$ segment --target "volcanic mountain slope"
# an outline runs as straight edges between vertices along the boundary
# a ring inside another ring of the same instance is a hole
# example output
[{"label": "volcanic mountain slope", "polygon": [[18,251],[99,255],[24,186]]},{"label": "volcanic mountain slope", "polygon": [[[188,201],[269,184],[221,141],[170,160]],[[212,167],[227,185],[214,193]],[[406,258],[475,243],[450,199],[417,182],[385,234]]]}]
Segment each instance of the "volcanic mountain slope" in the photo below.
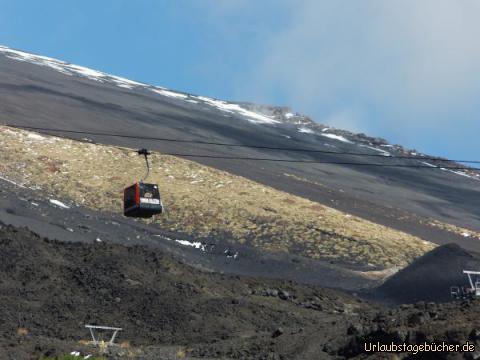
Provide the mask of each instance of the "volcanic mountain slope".
[{"label": "volcanic mountain slope", "polygon": [[[143,84],[49,58],[0,47],[0,114],[2,123],[84,131],[115,132],[132,135],[264,146],[269,147],[318,149],[323,153],[312,153],[280,150],[273,151],[263,148],[231,147],[113,137],[69,133],[70,137],[81,138],[88,137],[94,141],[134,148],[145,147],[163,152],[199,155],[275,158],[300,161],[342,162],[350,165],[274,162],[192,157],[196,161],[323,204],[440,244],[454,241],[468,249],[479,250],[479,243],[467,229],[476,230],[480,229],[478,173],[443,170],[431,166],[436,164],[445,167],[453,164],[423,158],[415,152],[391,145],[382,140],[328,128],[314,123],[306,117],[284,108],[268,107],[251,104],[227,102],[205,97],[182,93]],[[354,162],[422,166],[418,168],[356,166],[349,164]],[[324,153],[331,152],[361,153],[375,156],[365,157]],[[402,155],[408,158],[393,158],[393,155]]]},{"label": "volcanic mountain slope", "polygon": [[236,274],[254,277],[294,280],[298,282],[345,289],[351,291],[374,286],[391,271],[371,271],[372,267],[367,267],[366,271],[353,271],[341,265],[335,265],[330,261],[310,259],[285,252],[267,252],[257,248],[236,243],[232,239],[212,238],[201,240],[184,232],[166,230],[153,223],[148,224],[116,214],[96,211],[55,196],[37,186],[30,188],[6,178],[0,178],[0,222],[19,227],[27,227],[43,237],[90,244],[106,242],[131,246],[143,245],[164,252],[193,268],[201,271]]},{"label": "volcanic mountain slope", "polygon": [[[155,154],[150,158],[153,166],[151,181],[161,184],[167,211],[165,215],[156,218],[153,224],[162,229],[186,234],[205,245],[199,245],[204,251],[211,242],[222,240],[234,245],[250,246],[271,253],[285,253],[315,260],[325,260],[342,266],[362,266],[366,269],[402,267],[432,248],[433,244],[405,233],[391,229],[319,204],[251,181],[234,175],[173,156]],[[65,202],[108,212],[122,213],[122,189],[136,179],[136,175],[143,172],[144,162],[132,149],[118,148],[48,136],[0,126],[1,170],[4,178]]]}]

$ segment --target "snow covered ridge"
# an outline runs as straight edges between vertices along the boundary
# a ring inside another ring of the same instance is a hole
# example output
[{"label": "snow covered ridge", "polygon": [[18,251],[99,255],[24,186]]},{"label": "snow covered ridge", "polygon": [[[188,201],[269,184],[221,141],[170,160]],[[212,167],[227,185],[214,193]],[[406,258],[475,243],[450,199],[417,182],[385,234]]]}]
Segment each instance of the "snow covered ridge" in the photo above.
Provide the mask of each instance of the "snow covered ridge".
[{"label": "snow covered ridge", "polygon": [[12,49],[4,46],[0,46],[0,53],[4,53],[6,57],[11,59],[30,63],[51,68],[66,75],[73,76],[75,75],[104,83],[109,82],[123,88],[130,89],[137,87],[145,87],[148,85],[133,81],[94,70],[84,67],[67,63],[62,61],[47,57],[28,53],[21,51]]},{"label": "snow covered ridge", "polygon": [[[132,90],[140,90],[175,101],[182,102],[187,106],[191,104],[196,104],[223,112],[225,117],[241,119],[254,124],[265,125],[276,125],[281,124],[290,125],[304,136],[320,136],[329,138],[336,141],[335,145],[326,142],[324,146],[337,148],[341,150],[345,146],[357,145],[379,153],[384,156],[402,155],[411,156],[419,160],[427,156],[414,150],[408,150],[399,145],[391,145],[384,139],[370,137],[364,134],[357,134],[344,130],[336,129],[316,122],[307,116],[292,111],[287,107],[272,106],[241,102],[229,102],[202,96],[196,96],[189,94],[172,91],[162,87],[153,86],[58,60],[48,57],[16,50],[0,45],[0,54],[10,59],[45,67],[68,76],[83,78],[102,83],[119,87],[127,91]],[[480,179],[480,175],[473,171],[457,171],[449,170],[460,176]],[[34,134],[28,135],[30,141],[56,141],[52,138],[47,138]],[[291,140],[291,135],[280,135]]]},{"label": "snow covered ridge", "polygon": [[225,101],[215,99],[201,96],[196,96],[172,91],[162,87],[153,86],[109,74],[84,67],[72,64],[48,57],[36,55],[2,46],[0,44],[0,53],[4,54],[7,58],[50,68],[56,71],[69,76],[76,76],[85,78],[102,83],[114,85],[127,90],[139,89],[149,91],[162,96],[191,103],[202,103],[232,115],[239,115],[252,123],[259,124],[274,124],[279,122],[271,117],[246,109],[237,104],[229,103]]},{"label": "snow covered ridge", "polygon": [[223,111],[231,113],[238,113],[247,117],[251,119],[248,120],[254,123],[258,123],[271,124],[280,123],[280,121],[276,120],[271,117],[254,112],[243,108],[237,104],[230,103],[223,101],[201,96],[195,97],[202,101]]}]

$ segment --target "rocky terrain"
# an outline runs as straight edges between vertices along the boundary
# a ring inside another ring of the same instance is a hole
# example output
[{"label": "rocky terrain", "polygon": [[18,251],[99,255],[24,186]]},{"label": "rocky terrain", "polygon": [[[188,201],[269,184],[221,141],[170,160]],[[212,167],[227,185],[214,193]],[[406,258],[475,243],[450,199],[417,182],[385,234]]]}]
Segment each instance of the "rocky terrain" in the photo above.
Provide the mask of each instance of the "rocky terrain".
[{"label": "rocky terrain", "polygon": [[[0,305],[0,338],[2,358],[23,358],[27,352],[36,356],[57,354],[76,350],[76,343],[89,337],[85,324],[93,324],[123,327],[118,343],[127,342],[132,349],[147,346],[176,346],[198,357],[263,358],[278,353],[289,358],[295,354],[300,339],[322,330],[325,335],[334,320],[337,330],[323,339],[322,343],[338,341],[346,330],[347,319],[353,321],[369,306],[361,300],[329,290],[301,285],[286,281],[272,281],[204,272],[187,266],[160,251],[140,246],[128,247],[106,243],[64,243],[40,238],[28,231],[2,225],[0,229]],[[322,344],[315,343],[316,349],[322,351]],[[64,342],[64,346],[54,346],[58,342]]]},{"label": "rocky terrain", "polygon": [[[422,302],[391,308],[368,302],[356,296],[313,286],[300,285],[290,281],[261,280],[247,277],[216,274],[192,268],[164,252],[143,246],[126,246],[103,242],[81,243],[66,243],[41,238],[27,230],[0,225],[0,358],[5,359],[36,359],[78,352],[83,355],[102,354],[111,359],[324,359],[366,358],[377,359],[394,358],[385,353],[370,353],[364,350],[364,342],[421,344],[427,342],[462,344],[467,341],[480,347],[480,322],[474,314],[480,309],[480,301],[441,304]],[[109,325],[123,328],[114,347],[101,348],[91,345],[85,324]],[[420,358],[443,359],[477,359],[478,353],[422,353]],[[406,353],[399,358],[410,359],[416,356]]]}]

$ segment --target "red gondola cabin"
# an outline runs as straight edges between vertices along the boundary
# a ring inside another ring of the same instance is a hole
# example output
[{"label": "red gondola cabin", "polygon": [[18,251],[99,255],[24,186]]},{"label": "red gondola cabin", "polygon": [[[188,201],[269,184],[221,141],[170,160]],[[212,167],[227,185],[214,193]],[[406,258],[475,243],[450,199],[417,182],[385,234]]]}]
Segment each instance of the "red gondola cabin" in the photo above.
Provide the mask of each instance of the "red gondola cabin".
[{"label": "red gondola cabin", "polygon": [[163,207],[160,196],[158,185],[138,182],[124,190],[124,215],[128,217],[150,218],[154,215],[163,213]]}]

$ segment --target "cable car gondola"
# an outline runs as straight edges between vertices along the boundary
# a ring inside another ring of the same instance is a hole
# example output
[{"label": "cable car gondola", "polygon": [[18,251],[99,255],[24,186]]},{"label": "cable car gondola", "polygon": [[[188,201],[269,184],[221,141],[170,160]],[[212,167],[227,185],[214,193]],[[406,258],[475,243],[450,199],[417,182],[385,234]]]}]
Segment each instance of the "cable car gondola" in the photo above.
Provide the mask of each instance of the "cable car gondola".
[{"label": "cable car gondola", "polygon": [[[144,183],[142,180],[124,189],[124,214],[126,217],[145,218],[149,218],[157,214],[161,214],[163,211],[163,206],[158,185],[149,183]],[[148,177],[150,169],[147,156],[151,154],[147,149],[141,149],[137,151],[139,155],[144,155],[147,167],[147,173],[144,180]]]}]

